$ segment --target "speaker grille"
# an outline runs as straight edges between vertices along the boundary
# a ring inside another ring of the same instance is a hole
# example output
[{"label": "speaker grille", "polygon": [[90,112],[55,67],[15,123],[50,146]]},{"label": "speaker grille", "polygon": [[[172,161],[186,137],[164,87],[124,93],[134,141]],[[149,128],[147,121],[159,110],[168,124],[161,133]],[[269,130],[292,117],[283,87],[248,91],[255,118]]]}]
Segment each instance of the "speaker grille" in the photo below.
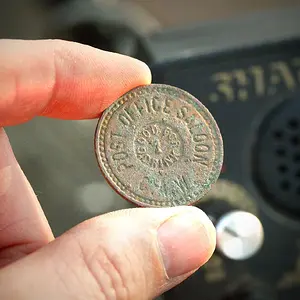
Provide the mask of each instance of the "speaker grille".
[{"label": "speaker grille", "polygon": [[264,195],[267,201],[280,208],[287,211],[291,214],[300,217],[300,99],[296,98],[285,100],[268,114],[259,129],[256,143],[254,149],[254,176],[259,188]]}]

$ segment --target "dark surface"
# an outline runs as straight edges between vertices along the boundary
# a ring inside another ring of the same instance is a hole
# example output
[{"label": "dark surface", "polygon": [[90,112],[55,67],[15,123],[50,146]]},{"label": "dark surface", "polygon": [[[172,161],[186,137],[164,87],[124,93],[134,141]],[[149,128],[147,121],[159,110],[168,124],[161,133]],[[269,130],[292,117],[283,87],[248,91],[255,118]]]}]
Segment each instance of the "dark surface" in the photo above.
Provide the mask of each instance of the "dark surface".
[{"label": "dark surface", "polygon": [[[165,299],[198,299],[204,294],[207,300],[221,299],[231,284],[241,282],[241,288],[245,277],[261,282],[265,286],[270,286],[272,291],[281,300],[294,300],[299,299],[300,289],[299,279],[300,272],[294,274],[294,282],[287,283],[285,278],[288,273],[297,268],[297,261],[300,255],[300,214],[295,211],[293,218],[283,210],[273,205],[274,201],[273,197],[266,197],[260,185],[255,182],[257,165],[253,162],[253,155],[262,149],[256,147],[255,141],[260,140],[262,134],[260,125],[272,107],[279,102],[292,97],[297,101],[299,97],[297,93],[300,87],[299,68],[297,59],[300,55],[300,40],[293,40],[253,47],[249,49],[235,50],[215,55],[201,55],[162,64],[153,67],[154,73],[154,82],[162,82],[177,86],[188,91],[200,99],[211,112],[219,125],[224,141],[224,171],[220,178],[225,179],[245,187],[252,197],[258,209],[258,215],[263,225],[265,232],[265,241],[262,249],[257,255],[245,261],[237,262],[229,260],[216,253],[211,261],[186,281],[166,294]],[[214,272],[221,273],[221,264],[225,277],[211,280],[209,272],[215,268]],[[267,181],[268,172],[272,173],[273,164],[269,160],[269,164],[264,165],[265,172],[261,179]],[[293,105],[294,102],[285,102],[287,106],[299,117],[299,113]],[[268,184],[267,188],[272,193],[279,187]],[[222,262],[216,269],[216,261]],[[208,202],[204,206],[198,205],[205,210]],[[267,163],[266,156],[263,163]],[[287,200],[281,197],[281,201]],[[219,205],[215,203],[214,208]]]}]

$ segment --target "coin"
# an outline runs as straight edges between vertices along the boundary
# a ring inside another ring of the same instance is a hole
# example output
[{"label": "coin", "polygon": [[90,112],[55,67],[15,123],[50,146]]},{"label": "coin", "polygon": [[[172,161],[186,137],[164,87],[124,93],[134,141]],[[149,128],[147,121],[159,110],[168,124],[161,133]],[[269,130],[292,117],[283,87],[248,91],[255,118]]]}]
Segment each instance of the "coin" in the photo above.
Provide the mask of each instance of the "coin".
[{"label": "coin", "polygon": [[213,117],[204,105],[198,100],[187,92],[173,86],[157,84],[152,84],[135,88],[118,99],[102,114],[97,126],[95,136],[95,151],[99,166],[104,176],[113,189],[123,197],[139,206],[160,207],[165,207],[183,205],[191,205],[197,202],[210,190],[211,186],[218,179],[223,161],[223,143],[219,129]]}]

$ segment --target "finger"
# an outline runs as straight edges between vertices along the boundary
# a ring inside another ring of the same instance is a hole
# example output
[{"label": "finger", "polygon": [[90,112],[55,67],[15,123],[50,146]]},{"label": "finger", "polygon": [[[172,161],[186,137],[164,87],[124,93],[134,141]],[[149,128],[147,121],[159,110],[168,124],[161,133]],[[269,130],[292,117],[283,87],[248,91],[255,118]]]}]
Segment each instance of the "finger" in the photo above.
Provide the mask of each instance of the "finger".
[{"label": "finger", "polygon": [[[37,41],[1,40],[0,45],[0,126],[12,125],[20,123],[39,115],[69,119],[90,118],[96,116],[114,100],[128,90],[138,85],[149,83],[151,78],[148,68],[142,63],[131,58],[98,50],[90,47],[70,42],[58,41]],[[5,133],[0,129],[0,225],[0,267],[17,259],[33,251],[52,240],[53,236],[45,217],[35,196],[13,154]]]},{"label": "finger", "polygon": [[16,160],[10,147],[8,139],[3,129],[0,128],[0,206],[0,267],[5,265],[27,254],[32,252],[51,241],[53,237],[51,230],[33,191]]},{"label": "finger", "polygon": [[98,117],[101,112],[120,96],[136,86],[150,83],[151,75],[148,67],[143,63],[135,59],[122,55],[99,50],[92,47],[71,42],[56,40],[25,41],[20,40],[1,40],[0,45],[0,127],[24,122],[38,115],[64,119],[85,119]]},{"label": "finger", "polygon": [[152,299],[185,279],[207,261],[212,254],[215,246],[215,231],[213,225],[205,214],[195,207],[178,207],[176,208],[141,208],[120,211],[89,220],[76,227],[45,247],[0,271],[0,282],[5,288],[0,289],[0,299],[28,300],[45,299],[61,299],[65,300],[72,299]]}]

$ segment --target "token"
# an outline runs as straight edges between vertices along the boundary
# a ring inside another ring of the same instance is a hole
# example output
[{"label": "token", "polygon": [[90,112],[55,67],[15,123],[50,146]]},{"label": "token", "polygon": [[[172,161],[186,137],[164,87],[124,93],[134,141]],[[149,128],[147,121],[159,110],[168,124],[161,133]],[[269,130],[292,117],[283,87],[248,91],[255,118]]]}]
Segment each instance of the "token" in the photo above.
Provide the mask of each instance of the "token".
[{"label": "token", "polygon": [[104,176],[113,189],[123,197],[139,206],[148,207],[165,207],[196,204],[210,189],[212,184],[215,183],[220,173],[223,161],[223,143],[219,129],[213,117],[204,105],[197,99],[185,91],[172,86],[157,84],[151,84],[133,89],[114,102],[102,115],[97,126],[95,136],[95,151],[99,166]]}]

